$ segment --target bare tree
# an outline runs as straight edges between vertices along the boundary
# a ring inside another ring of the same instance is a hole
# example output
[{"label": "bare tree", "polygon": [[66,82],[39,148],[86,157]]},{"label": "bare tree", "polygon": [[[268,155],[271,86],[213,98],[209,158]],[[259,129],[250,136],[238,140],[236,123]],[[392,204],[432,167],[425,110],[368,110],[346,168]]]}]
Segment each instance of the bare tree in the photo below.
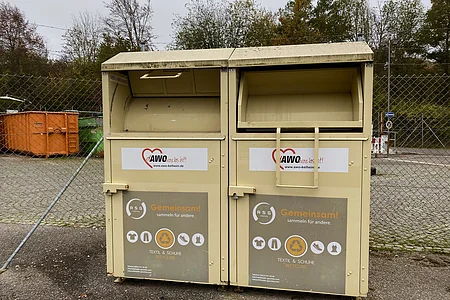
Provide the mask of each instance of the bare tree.
[{"label": "bare tree", "polygon": [[100,45],[102,40],[102,24],[99,16],[86,12],[80,13],[78,17],[73,17],[73,24],[71,28],[67,30],[63,37],[64,40],[63,51],[66,57],[70,61],[82,64],[91,64],[96,62]]},{"label": "bare tree", "polygon": [[107,30],[111,37],[118,39],[125,39],[130,43],[131,49],[128,50],[137,50],[143,45],[150,49],[153,46],[152,41],[154,37],[152,31],[151,20],[153,12],[150,0],[145,0],[145,3],[141,5],[137,0],[111,0],[105,3],[106,8],[109,9],[109,16],[103,19]]}]

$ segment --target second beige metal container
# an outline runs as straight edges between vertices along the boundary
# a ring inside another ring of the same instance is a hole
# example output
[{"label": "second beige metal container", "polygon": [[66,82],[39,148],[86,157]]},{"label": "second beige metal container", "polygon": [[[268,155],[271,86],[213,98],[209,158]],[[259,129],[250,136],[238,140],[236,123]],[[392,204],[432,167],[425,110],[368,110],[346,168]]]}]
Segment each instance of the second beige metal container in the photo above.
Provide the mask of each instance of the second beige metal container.
[{"label": "second beige metal container", "polygon": [[335,44],[250,48],[236,49],[229,60],[230,106],[230,263],[230,285],[356,296],[366,296],[368,291],[368,252],[371,114],[372,100],[372,51],[364,42]]}]

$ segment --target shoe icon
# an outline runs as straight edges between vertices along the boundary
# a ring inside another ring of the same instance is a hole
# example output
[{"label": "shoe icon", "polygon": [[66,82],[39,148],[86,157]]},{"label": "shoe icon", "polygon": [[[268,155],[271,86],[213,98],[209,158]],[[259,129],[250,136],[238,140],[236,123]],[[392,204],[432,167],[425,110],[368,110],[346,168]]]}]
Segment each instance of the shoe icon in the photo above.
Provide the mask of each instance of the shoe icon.
[{"label": "shoe icon", "polygon": [[321,251],[323,251],[323,247],[322,249],[319,244],[315,243],[314,242],[313,246],[316,250]]},{"label": "shoe icon", "polygon": [[178,236],[178,242],[181,246],[185,246],[189,243],[190,239],[188,235],[185,233],[180,233]]},{"label": "shoe icon", "polygon": [[322,254],[324,251],[325,247],[323,243],[324,242],[318,241],[314,241],[311,245],[311,251],[315,254]]}]

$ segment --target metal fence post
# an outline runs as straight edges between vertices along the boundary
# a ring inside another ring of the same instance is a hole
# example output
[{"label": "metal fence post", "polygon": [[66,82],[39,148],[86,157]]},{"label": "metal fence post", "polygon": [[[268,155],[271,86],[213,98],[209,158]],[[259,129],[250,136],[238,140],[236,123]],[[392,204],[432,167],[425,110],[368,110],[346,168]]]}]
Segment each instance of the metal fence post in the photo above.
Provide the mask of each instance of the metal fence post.
[{"label": "metal fence post", "polygon": [[0,269],[0,274],[6,271],[8,267],[14,258],[21,249],[29,239],[38,227],[46,217],[54,206],[83,168],[92,155],[94,154],[96,150],[103,141],[104,137],[102,137],[96,144],[77,169],[63,187],[58,194],[47,208],[46,210],[21,242],[5,263]]}]

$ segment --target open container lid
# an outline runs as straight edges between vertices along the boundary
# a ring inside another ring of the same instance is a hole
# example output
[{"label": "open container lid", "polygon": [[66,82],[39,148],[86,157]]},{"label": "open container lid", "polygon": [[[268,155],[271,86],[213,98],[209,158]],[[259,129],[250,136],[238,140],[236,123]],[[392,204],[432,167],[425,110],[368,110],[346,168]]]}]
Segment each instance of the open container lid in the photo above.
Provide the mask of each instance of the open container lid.
[{"label": "open container lid", "polygon": [[227,67],[229,58],[235,49],[225,48],[223,49],[212,49],[190,50],[157,51],[137,52],[128,52],[120,53],[108,60],[102,64],[102,71],[126,71],[139,70],[162,69],[174,69],[197,68],[208,68]]},{"label": "open container lid", "polygon": [[369,46],[364,42],[348,42],[346,43],[338,43],[316,44],[266,47],[242,48],[238,48],[234,51],[229,60],[229,67],[249,67],[283,65],[314,64],[335,63],[360,62],[369,62],[373,61],[373,53]]},{"label": "open container lid", "polygon": [[229,68],[240,68],[241,72],[238,100],[238,128],[310,128],[314,127],[329,128],[363,128],[363,91],[360,64],[373,61],[373,52],[365,42],[348,42],[342,43],[282,46],[273,47],[241,48],[234,51],[229,60]]}]

